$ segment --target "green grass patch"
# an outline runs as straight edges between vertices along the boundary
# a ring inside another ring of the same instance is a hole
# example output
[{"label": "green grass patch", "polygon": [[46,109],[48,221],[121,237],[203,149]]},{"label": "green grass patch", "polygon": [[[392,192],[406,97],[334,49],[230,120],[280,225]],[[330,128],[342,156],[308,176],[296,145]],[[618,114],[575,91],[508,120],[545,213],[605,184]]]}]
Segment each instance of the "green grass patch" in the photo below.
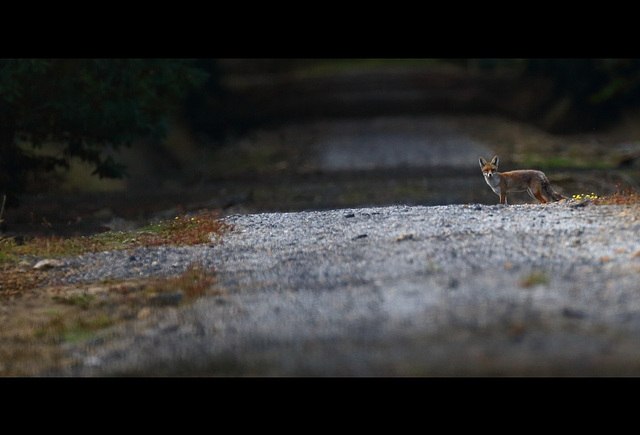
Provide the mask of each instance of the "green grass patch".
[{"label": "green grass patch", "polygon": [[54,314],[49,321],[42,325],[34,331],[34,338],[56,343],[61,342],[74,342],[89,339],[95,336],[97,332],[115,324],[115,321],[106,314],[100,314],[92,316],[81,317],[77,316],[64,317],[58,314]]},{"label": "green grass patch", "polygon": [[61,296],[54,296],[53,299],[54,301],[69,305],[76,306],[82,308],[87,308],[91,302],[94,298],[94,295],[80,294],[79,295]]}]

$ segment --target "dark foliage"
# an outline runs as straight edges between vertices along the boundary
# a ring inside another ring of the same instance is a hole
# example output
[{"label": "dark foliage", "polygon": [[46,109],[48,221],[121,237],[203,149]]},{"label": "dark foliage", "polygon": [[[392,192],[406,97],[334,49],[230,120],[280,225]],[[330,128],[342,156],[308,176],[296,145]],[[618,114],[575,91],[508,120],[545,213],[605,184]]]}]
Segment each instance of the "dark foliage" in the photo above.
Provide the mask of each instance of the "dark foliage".
[{"label": "dark foliage", "polygon": [[230,136],[240,134],[259,125],[260,121],[255,114],[257,109],[243,96],[233,92],[223,85],[222,74],[219,63],[216,59],[197,59],[194,65],[208,74],[209,78],[200,88],[189,93],[185,100],[185,120],[194,132],[207,138],[215,144]]},{"label": "dark foliage", "polygon": [[59,167],[68,167],[71,159],[75,157],[92,164],[95,168],[94,173],[100,177],[123,177],[126,168],[113,157],[112,152],[122,146],[129,146],[133,140],[140,138],[159,139],[166,134],[170,114],[181,104],[181,99],[190,88],[204,81],[206,74],[187,60],[143,59],[0,59],[0,194],[6,194],[10,204],[15,202],[25,185],[29,173],[47,171]]},{"label": "dark foliage", "polygon": [[522,78],[546,80],[551,85],[549,90],[538,89],[537,95],[536,109],[530,112],[526,121],[533,122],[553,133],[573,133],[605,128],[617,120],[624,109],[640,106],[640,59],[599,59],[589,58],[511,59],[452,59],[448,61],[462,65],[471,65],[475,68],[486,70],[509,69],[520,72]]}]

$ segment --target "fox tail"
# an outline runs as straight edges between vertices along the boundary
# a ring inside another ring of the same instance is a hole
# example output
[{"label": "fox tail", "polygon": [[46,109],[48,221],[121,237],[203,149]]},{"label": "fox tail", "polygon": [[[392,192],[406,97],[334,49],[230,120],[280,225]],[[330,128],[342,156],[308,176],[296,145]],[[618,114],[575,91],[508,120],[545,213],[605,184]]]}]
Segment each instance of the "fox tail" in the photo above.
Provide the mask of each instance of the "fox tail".
[{"label": "fox tail", "polygon": [[568,198],[556,192],[552,187],[548,179],[544,179],[542,182],[542,188],[548,196],[552,198],[555,201],[559,201],[563,199],[567,199]]}]

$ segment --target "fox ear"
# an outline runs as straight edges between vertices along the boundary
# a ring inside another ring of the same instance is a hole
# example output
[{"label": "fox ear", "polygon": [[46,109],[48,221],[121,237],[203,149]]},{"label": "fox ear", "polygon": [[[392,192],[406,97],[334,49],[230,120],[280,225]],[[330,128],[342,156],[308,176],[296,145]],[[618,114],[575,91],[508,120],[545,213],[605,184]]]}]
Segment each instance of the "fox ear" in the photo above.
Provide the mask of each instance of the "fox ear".
[{"label": "fox ear", "polygon": [[480,157],[479,158],[479,163],[481,167],[482,167],[487,164],[486,160],[484,158]]},{"label": "fox ear", "polygon": [[496,156],[495,155],[491,161],[492,164],[494,165],[498,165],[499,159],[497,155]]}]

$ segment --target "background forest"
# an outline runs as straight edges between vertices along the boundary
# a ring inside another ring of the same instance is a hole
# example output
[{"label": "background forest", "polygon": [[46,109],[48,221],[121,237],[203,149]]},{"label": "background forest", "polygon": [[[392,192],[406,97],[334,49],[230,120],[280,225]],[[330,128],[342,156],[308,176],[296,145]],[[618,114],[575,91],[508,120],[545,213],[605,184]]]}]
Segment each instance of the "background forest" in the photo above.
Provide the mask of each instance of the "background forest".
[{"label": "background forest", "polygon": [[[501,160],[515,164],[535,163],[543,167],[601,169],[633,168],[625,178],[634,182],[637,137],[633,128],[640,99],[640,60],[633,59],[158,59],[0,59],[0,195],[7,197],[7,207],[35,207],[34,199],[58,193],[113,192],[177,192],[222,182],[202,195],[225,197],[213,206],[228,207],[238,202],[254,202],[262,209],[330,207],[342,204],[321,201],[280,205],[275,194],[260,199],[258,187],[248,187],[238,193],[233,189],[248,180],[276,187],[280,178],[312,180],[321,185],[328,180],[307,164],[310,153],[303,140],[272,140],[267,144],[255,145],[261,131],[276,131],[281,126],[300,125],[342,119],[370,119],[378,117],[453,116],[494,116],[534,128],[554,138],[572,138],[573,146],[552,145],[556,160],[506,148],[494,140],[491,145],[510,154]],[[576,135],[613,133],[621,123],[625,125],[625,137],[614,137],[614,144],[625,143],[612,154],[592,149],[593,139],[575,141]],[[301,198],[317,194],[287,193],[282,196]],[[69,210],[73,207],[58,198],[57,207]],[[25,220],[24,215],[13,213],[14,220]],[[378,201],[365,195],[369,204]],[[143,209],[138,196],[133,201]]]}]

